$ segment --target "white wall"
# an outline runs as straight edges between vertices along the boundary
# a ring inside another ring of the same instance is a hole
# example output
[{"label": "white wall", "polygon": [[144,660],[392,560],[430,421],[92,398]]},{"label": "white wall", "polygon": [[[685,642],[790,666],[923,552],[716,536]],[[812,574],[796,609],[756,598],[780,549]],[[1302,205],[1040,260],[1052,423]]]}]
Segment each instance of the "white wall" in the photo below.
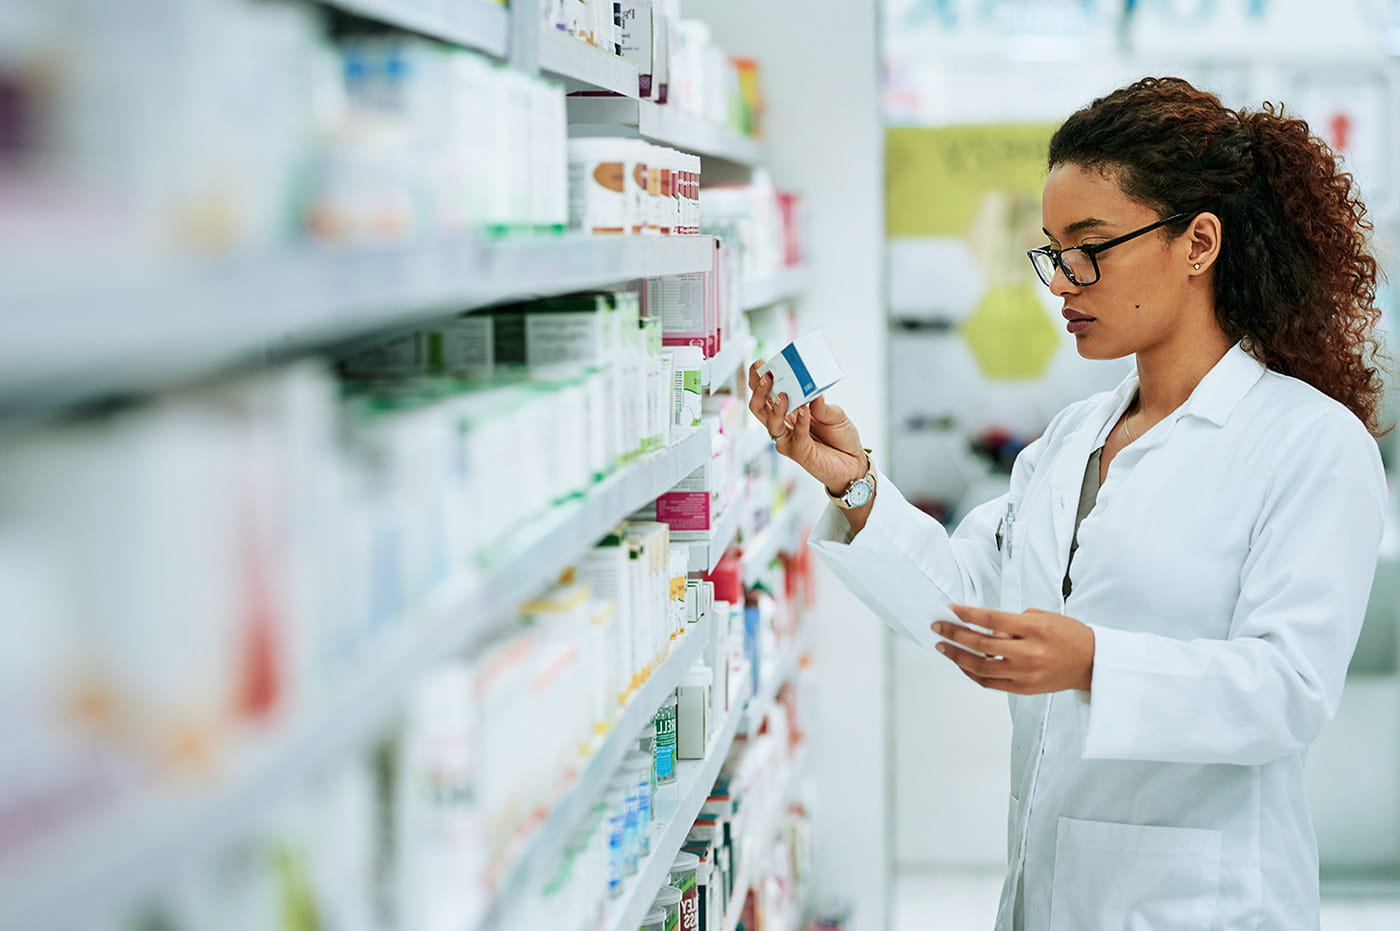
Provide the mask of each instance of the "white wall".
[{"label": "white wall", "polygon": [[[760,61],[770,161],[776,183],[804,193],[809,223],[810,293],[798,308],[802,325],[823,327],[836,348],[848,378],[830,397],[848,410],[877,456],[886,454],[886,342],[882,292],[882,128],[879,114],[876,4],[818,0],[683,0],[683,12],[712,24],[715,39],[733,53]],[[885,728],[887,718],[885,633],[882,625],[824,572],[818,580],[819,607],[815,614],[816,694],[810,696],[812,755],[817,794],[817,879],[821,892],[848,899],[857,906],[851,931],[879,931],[888,925],[889,876]]]}]

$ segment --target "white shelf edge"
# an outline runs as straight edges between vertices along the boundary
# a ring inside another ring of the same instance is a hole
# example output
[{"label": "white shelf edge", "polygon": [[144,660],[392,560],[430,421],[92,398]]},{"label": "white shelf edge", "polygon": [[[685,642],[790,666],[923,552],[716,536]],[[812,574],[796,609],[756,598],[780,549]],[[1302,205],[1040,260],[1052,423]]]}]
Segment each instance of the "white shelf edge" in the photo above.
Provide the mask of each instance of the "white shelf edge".
[{"label": "white shelf edge", "polygon": [[732,501],[726,508],[713,528],[710,538],[706,540],[689,542],[690,557],[689,572],[713,572],[724,553],[733,542],[737,534],[739,515],[739,501]]},{"label": "white shelf edge", "polygon": [[729,343],[714,356],[704,361],[702,376],[702,382],[708,394],[713,394],[735,376],[741,363],[744,350],[743,343],[732,338]]},{"label": "white shelf edge", "polygon": [[638,72],[635,65],[607,51],[560,30],[547,25],[542,28],[540,51],[541,68],[547,75],[564,81],[566,91],[604,91],[635,99],[640,93]]},{"label": "white shelf edge", "polygon": [[611,931],[635,931],[653,902],[655,895],[669,875],[669,869],[710,793],[736,734],[743,703],[742,696],[711,740],[705,759],[701,761],[682,761],[677,764],[674,809],[663,824],[653,824],[650,854],[639,863],[638,872],[627,880],[621,896],[609,906],[604,926]]},{"label": "white shelf edge", "polygon": [[259,359],[266,351],[327,344],[504,302],[589,290],[631,280],[707,271],[712,267],[714,237],[594,237],[577,234],[486,242],[467,236],[390,248],[308,247],[280,255],[201,266],[144,287],[108,289],[95,282],[80,295],[57,299],[0,292],[0,306],[27,307],[30,319],[46,321],[0,343],[0,410],[53,409],[117,391],[140,391],[173,384]]},{"label": "white shelf edge", "polygon": [[414,8],[401,0],[320,0],[328,5],[349,13],[438,39],[478,50],[503,59],[508,51],[509,15],[508,7],[481,0],[461,0],[445,5],[443,12],[437,14]]},{"label": "white shelf edge", "polygon": [[804,265],[784,269],[770,276],[744,282],[741,288],[743,310],[750,311],[800,297],[807,289],[808,271]]},{"label": "white shelf edge", "polygon": [[680,441],[621,470],[599,484],[585,498],[548,513],[509,542],[513,555],[483,584],[444,585],[421,609],[394,626],[397,632],[378,645],[355,673],[346,677],[347,689],[333,700],[289,714],[289,721],[271,736],[254,741],[226,776],[204,791],[169,799],[141,795],[60,833],[28,857],[8,864],[6,881],[0,885],[0,926],[54,929],[77,926],[112,907],[131,903],[168,882],[171,867],[190,863],[256,830],[262,822],[247,813],[267,810],[267,801],[306,781],[319,768],[374,739],[395,714],[410,682],[430,665],[474,645],[499,627],[500,618],[546,585],[585,548],[603,536],[616,523],[673,486],[709,456],[709,434],[697,430]]},{"label": "white shelf edge", "polygon": [[755,837],[761,838],[773,832],[783,812],[791,801],[801,777],[807,758],[806,748],[802,745],[792,758],[789,770],[780,789],[778,802],[752,823],[757,826],[741,839],[742,848],[741,852],[742,860],[739,873],[730,898],[726,905],[721,931],[736,931],[741,917],[743,901],[754,881],[753,858],[754,854],[751,845]]},{"label": "white shelf edge", "polygon": [[709,123],[696,116],[679,112],[673,105],[660,105],[648,100],[635,99],[582,97],[568,99],[570,134],[576,136],[619,135],[622,129],[654,142],[687,152],[751,168],[763,165],[766,159],[762,144],[727,127]]},{"label": "white shelf edge", "polygon": [[714,619],[708,617],[687,630],[656,670],[631,698],[614,723],[605,740],[585,765],[576,781],[552,808],[546,819],[526,843],[497,893],[496,908],[515,895],[528,891],[528,884],[539,879],[541,868],[549,868],[558,861],[571,832],[599,799],[639,731],[655,714],[669,691],[675,689],[703,652]]}]

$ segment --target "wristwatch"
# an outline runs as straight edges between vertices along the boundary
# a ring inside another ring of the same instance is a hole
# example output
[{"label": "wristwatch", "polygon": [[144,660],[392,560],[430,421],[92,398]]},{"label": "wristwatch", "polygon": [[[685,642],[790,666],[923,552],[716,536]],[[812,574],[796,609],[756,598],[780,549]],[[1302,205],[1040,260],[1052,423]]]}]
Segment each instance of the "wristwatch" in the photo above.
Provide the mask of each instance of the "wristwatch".
[{"label": "wristwatch", "polygon": [[832,494],[829,489],[825,489],[835,505],[843,510],[850,510],[862,507],[870,502],[875,492],[876,476],[870,449],[864,449],[867,456],[868,470],[866,475],[851,482],[841,495]]}]

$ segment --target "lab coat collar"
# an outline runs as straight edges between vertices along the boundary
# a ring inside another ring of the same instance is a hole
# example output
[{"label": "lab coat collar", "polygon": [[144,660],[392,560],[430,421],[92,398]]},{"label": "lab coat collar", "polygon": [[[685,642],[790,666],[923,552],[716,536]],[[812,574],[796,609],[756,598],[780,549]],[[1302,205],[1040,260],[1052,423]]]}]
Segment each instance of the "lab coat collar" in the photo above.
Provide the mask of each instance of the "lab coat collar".
[{"label": "lab coat collar", "polygon": [[[1218,426],[1224,426],[1234,409],[1264,373],[1266,367],[1236,343],[1201,380],[1179,412],[1179,417],[1192,416],[1200,417]],[[1119,416],[1127,406],[1138,389],[1139,379],[1135,367],[1112,395],[1114,403],[1119,406]]]}]

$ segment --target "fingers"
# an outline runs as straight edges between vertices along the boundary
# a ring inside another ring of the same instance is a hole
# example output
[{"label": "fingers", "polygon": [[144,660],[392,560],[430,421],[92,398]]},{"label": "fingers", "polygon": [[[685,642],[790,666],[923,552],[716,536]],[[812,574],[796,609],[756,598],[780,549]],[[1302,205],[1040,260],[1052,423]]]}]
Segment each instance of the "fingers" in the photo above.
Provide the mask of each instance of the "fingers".
[{"label": "fingers", "polygon": [[935,648],[965,672],[983,679],[1003,681],[1012,678],[1012,673],[1007,669],[1006,660],[979,656],[958,647],[943,643],[938,643]]},{"label": "fingers", "polygon": [[750,366],[748,372],[748,384],[750,391],[755,393],[762,389],[766,391],[766,386],[763,378],[759,375],[760,370],[765,363],[765,360],[759,359]]},{"label": "fingers", "polygon": [[844,411],[838,406],[827,403],[824,396],[819,396],[810,403],[813,419],[819,423],[826,424],[837,424],[846,418]]},{"label": "fingers", "polygon": [[799,454],[811,440],[810,425],[811,419],[805,408],[801,408],[784,418],[784,430],[775,441],[775,446],[780,454],[791,457]]},{"label": "fingers", "polygon": [[786,400],[780,405],[771,397],[772,375],[758,375],[758,370],[764,362],[760,360],[752,365],[749,370],[749,384],[751,393],[748,405],[750,411],[764,426],[770,436],[779,437],[788,430],[782,419],[786,413]]},{"label": "fingers", "polygon": [[1003,636],[989,636],[946,622],[936,622],[930,626],[936,634],[963,646],[993,656],[1007,657],[1007,653],[1014,654],[1017,646],[1013,639]]},{"label": "fingers", "polygon": [[1031,626],[1023,615],[973,606],[949,604],[948,608],[964,623],[991,630],[994,634],[1008,636],[1023,636],[1029,631]]}]

